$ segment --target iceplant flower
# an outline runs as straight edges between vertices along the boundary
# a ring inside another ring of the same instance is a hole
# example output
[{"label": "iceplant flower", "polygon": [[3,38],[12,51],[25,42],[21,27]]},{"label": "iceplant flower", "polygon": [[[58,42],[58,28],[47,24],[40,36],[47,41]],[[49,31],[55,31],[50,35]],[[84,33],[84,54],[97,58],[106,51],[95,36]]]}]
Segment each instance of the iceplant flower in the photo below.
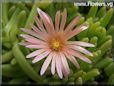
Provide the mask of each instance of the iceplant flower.
[{"label": "iceplant flower", "polygon": [[42,75],[44,74],[46,70],[50,63],[51,65],[51,72],[54,76],[56,70],[59,77],[61,78],[68,76],[69,72],[70,74],[70,69],[68,64],[67,61],[68,60],[70,60],[77,68],[81,68],[80,67],[76,59],[77,58],[83,60],[84,62],[91,63],[91,62],[87,57],[83,56],[85,55],[83,54],[92,56],[92,53],[87,50],[84,48],[82,47],[94,47],[94,45],[89,43],[78,41],[69,41],[69,39],[78,34],[84,30],[88,28],[88,24],[83,24],[77,27],[76,26],[80,18],[78,15],[76,18],[75,18],[65,27],[66,22],[67,18],[67,11],[65,8],[62,14],[60,11],[57,11],[56,15],[55,16],[55,21],[53,24],[51,17],[40,9],[41,8],[37,8],[37,9],[39,16],[40,17],[36,16],[35,19],[35,21],[37,26],[33,25],[31,30],[23,28],[21,30],[28,34],[21,34],[21,35],[25,40],[25,42],[22,42],[19,44],[23,45],[28,48],[36,49],[36,51],[34,51],[25,57],[28,58],[34,57],[34,60],[33,58],[32,63],[35,63],[45,58],[46,58],[42,66],[40,71],[40,75]]}]

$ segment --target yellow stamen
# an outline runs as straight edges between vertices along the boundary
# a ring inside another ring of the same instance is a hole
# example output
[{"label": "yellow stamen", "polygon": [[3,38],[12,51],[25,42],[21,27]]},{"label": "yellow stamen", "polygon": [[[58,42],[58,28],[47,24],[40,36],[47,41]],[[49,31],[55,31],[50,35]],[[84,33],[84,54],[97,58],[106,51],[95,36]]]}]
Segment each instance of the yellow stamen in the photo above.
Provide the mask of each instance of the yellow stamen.
[{"label": "yellow stamen", "polygon": [[52,43],[52,47],[55,51],[56,50],[60,49],[61,45],[62,44],[58,41],[60,40],[53,40]]}]

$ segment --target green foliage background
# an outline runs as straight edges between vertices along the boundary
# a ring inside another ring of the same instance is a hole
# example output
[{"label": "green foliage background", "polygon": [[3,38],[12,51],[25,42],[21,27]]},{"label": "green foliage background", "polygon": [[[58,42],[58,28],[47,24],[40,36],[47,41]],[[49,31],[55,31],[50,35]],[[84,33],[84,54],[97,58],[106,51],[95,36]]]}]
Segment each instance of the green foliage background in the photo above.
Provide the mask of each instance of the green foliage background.
[{"label": "green foliage background", "polygon": [[[109,84],[111,85],[114,84],[114,62],[113,62],[111,50],[112,46],[112,35],[114,31],[113,19],[114,17],[113,8],[107,7],[83,7],[74,6],[74,4],[69,2],[64,3],[60,2],[53,3],[50,1],[47,3],[42,2],[44,3],[37,1],[39,2],[25,2],[27,3],[21,2],[12,3],[14,2],[4,3],[2,3],[2,29],[0,29],[2,33],[2,83],[13,84],[23,84],[21,83],[28,84],[34,84],[32,83],[39,84],[95,84],[95,85],[100,83]],[[77,36],[72,38],[71,40],[78,40],[87,42],[95,44],[95,48],[88,48],[94,55],[95,56],[91,57],[86,56],[92,60],[92,64],[89,64],[84,62],[80,60],[77,61],[79,62],[81,69],[76,69],[69,61],[70,69],[71,67],[71,72],[68,78],[65,78],[61,80],[59,78],[56,74],[52,77],[50,70],[50,66],[47,70],[46,73],[42,76],[39,75],[39,71],[41,67],[44,60],[41,61],[35,64],[31,64],[31,59],[26,59],[25,56],[33,50],[31,50],[26,48],[18,45],[18,43],[23,40],[19,35],[22,33],[20,29],[22,27],[29,29],[32,27],[29,25],[34,23],[34,16],[38,14],[37,13],[36,9],[37,7],[41,8],[44,11],[50,15],[54,22],[54,20],[55,14],[57,10],[61,10],[61,13],[65,7],[66,8],[68,12],[68,17],[66,26],[75,16],[81,15],[81,18],[78,24],[79,25],[85,22],[89,23],[89,29],[86,30],[82,32]]]}]

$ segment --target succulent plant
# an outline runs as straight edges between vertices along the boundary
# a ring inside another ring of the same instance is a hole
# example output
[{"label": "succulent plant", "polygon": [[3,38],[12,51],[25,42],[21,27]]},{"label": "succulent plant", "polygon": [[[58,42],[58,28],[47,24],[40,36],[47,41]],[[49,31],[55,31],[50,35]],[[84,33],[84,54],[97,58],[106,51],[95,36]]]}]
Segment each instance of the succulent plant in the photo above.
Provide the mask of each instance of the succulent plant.
[{"label": "succulent plant", "polygon": [[[75,6],[73,2],[64,2],[58,3],[60,2],[54,2],[50,1],[45,3],[39,2],[33,2],[29,1],[31,2],[21,2],[11,3],[13,2],[6,3],[2,3],[2,27],[0,31],[2,34],[1,39],[2,37],[2,83],[5,84],[49,84],[53,85],[60,84],[95,84],[93,85],[100,84],[104,84],[113,85],[114,83],[114,64],[112,56],[113,53],[111,52],[112,48],[112,37],[114,30],[113,19],[114,17],[113,8],[107,7],[101,7],[95,6],[85,7]],[[87,56],[92,62],[92,64],[89,64],[78,59],[78,61],[80,65],[80,69],[76,69],[75,66],[68,62],[71,69],[70,75],[68,77],[61,79],[55,74],[53,77],[50,72],[50,68],[49,66],[46,72],[43,76],[40,76],[39,72],[44,60],[41,61],[35,64],[32,64],[31,61],[33,59],[26,59],[26,55],[33,51],[33,49],[29,49],[19,45],[19,43],[24,40],[19,36],[21,35],[20,34],[24,33],[19,29],[23,27],[30,29],[31,29],[31,24],[34,24],[35,19],[34,18],[37,14],[37,7],[41,8],[44,11],[51,16],[52,20],[54,21],[55,14],[57,10],[61,10],[61,12],[66,8],[68,12],[68,18],[66,24],[69,24],[70,21],[77,16],[80,16],[80,20],[78,24],[79,25],[80,25],[85,22],[89,24],[89,28],[85,30],[76,36],[75,36],[70,40],[76,40],[91,43],[95,45],[95,47],[87,48],[86,49],[92,52],[93,52],[93,56]]]}]

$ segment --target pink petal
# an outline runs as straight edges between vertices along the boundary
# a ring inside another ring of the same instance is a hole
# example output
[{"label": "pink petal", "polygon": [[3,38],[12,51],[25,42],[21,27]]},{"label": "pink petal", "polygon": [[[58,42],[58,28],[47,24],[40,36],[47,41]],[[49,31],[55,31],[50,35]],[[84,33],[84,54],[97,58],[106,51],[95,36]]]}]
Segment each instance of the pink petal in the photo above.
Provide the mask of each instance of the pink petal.
[{"label": "pink petal", "polygon": [[47,56],[48,56],[48,54],[52,51],[50,50],[49,50],[45,52],[40,54],[33,59],[32,63],[35,63],[41,60]]},{"label": "pink petal", "polygon": [[60,17],[60,11],[57,11],[55,18],[55,28],[57,32],[59,29]]},{"label": "pink petal", "polygon": [[42,66],[40,73],[40,75],[43,75],[45,72],[51,61],[53,56],[53,53],[50,53],[48,57],[46,59]]},{"label": "pink petal", "polygon": [[42,17],[44,17],[49,23],[50,21],[50,20],[48,16],[47,16],[45,12],[44,12],[39,8],[37,8],[37,12],[38,12],[40,16],[42,13]]},{"label": "pink petal", "polygon": [[30,38],[30,35],[24,34],[20,34],[20,36],[26,39]]},{"label": "pink petal", "polygon": [[55,59],[56,61],[55,56],[56,56],[55,52],[52,59],[51,68],[51,72],[54,76],[55,72]]},{"label": "pink petal", "polygon": [[25,40],[31,43],[36,44],[45,44],[47,43],[43,41],[29,35],[25,34],[21,34],[20,36],[24,38],[25,38]]},{"label": "pink petal", "polygon": [[65,23],[66,25],[67,15],[67,10],[65,8],[62,15],[62,18],[60,26],[60,31],[63,31],[64,29]]},{"label": "pink petal", "polygon": [[77,61],[74,56],[70,55],[69,55],[65,52],[66,57],[78,68],[80,68],[80,67]]},{"label": "pink petal", "polygon": [[93,54],[87,50],[79,46],[72,45],[68,45],[68,47],[75,50],[83,53],[88,55],[93,56]]},{"label": "pink petal", "polygon": [[31,30],[27,29],[21,28],[22,31],[29,34],[42,40],[46,41],[46,39],[44,35],[40,34],[37,33]]},{"label": "pink petal", "polygon": [[78,41],[68,41],[68,45],[69,44],[80,46],[89,47],[94,47],[96,46],[90,43]]},{"label": "pink petal", "polygon": [[85,30],[89,27],[88,26],[87,24],[83,24],[81,25],[73,30],[73,31],[67,34],[66,35],[67,40],[78,34],[84,30]]},{"label": "pink petal", "polygon": [[62,66],[61,59],[58,54],[55,58],[56,60],[56,67],[58,75],[62,80],[63,77],[62,70]]},{"label": "pink petal", "polygon": [[35,19],[36,23],[39,28],[43,33],[47,33],[42,23],[36,15]]},{"label": "pink petal", "polygon": [[46,49],[41,49],[34,51],[26,56],[26,58],[30,58],[38,55],[46,51]]},{"label": "pink petal", "polygon": [[46,43],[39,40],[34,39],[30,38],[26,39],[25,40],[29,42],[37,45],[38,44],[42,45],[42,44],[46,45]]},{"label": "pink petal", "polygon": [[49,35],[48,34],[47,32],[40,32],[40,30],[37,30],[39,29],[35,26],[32,26],[33,30],[40,35],[46,39],[44,40],[48,40]]},{"label": "pink petal", "polygon": [[77,51],[71,50],[73,49],[68,49],[68,51],[67,52],[74,56],[75,56],[80,59],[88,63],[91,63],[91,61],[86,57]]},{"label": "pink petal", "polygon": [[54,31],[55,33],[55,31],[52,19],[51,18],[48,14],[45,13],[48,17],[50,21],[50,25],[53,29]]},{"label": "pink petal", "polygon": [[70,72],[69,66],[67,62],[67,60],[64,54],[62,53],[60,53],[60,57],[64,68],[66,73],[69,74]]},{"label": "pink petal", "polygon": [[20,42],[19,45],[28,46],[26,45],[31,45],[31,43],[27,42]]},{"label": "pink petal", "polygon": [[37,28],[39,27],[34,26],[36,25],[31,25],[31,26],[34,31],[38,33],[43,33]]},{"label": "pink petal", "polygon": [[67,77],[68,77],[68,73],[64,67],[62,63],[61,67],[62,65],[62,71],[64,76]]},{"label": "pink petal", "polygon": [[42,32],[34,25],[32,25],[32,29],[38,34],[45,38],[45,40],[47,40],[49,35],[48,36],[47,32]]},{"label": "pink petal", "polygon": [[41,48],[48,48],[48,46],[44,45],[28,45],[25,47],[30,48],[36,49]]},{"label": "pink petal", "polygon": [[70,30],[71,32],[74,27],[75,26],[76,26],[80,19],[80,16],[79,16],[75,18],[74,18],[69,25],[68,24],[65,30],[65,34],[67,34]]},{"label": "pink petal", "polygon": [[48,32],[53,34],[54,30],[54,28],[52,24],[52,20],[51,22],[49,16],[45,13],[39,8],[37,8],[37,10],[44,23],[45,26]]}]

